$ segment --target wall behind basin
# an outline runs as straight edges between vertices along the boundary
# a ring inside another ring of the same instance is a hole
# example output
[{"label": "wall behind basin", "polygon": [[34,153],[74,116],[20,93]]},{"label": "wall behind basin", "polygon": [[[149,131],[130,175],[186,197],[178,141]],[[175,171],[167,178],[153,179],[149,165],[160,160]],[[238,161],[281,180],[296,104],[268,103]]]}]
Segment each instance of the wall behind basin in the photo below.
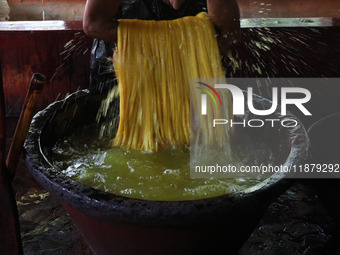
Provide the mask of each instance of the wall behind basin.
[{"label": "wall behind basin", "polygon": [[336,0],[238,0],[240,8],[242,18],[285,18],[314,17],[340,17],[340,1]]},{"label": "wall behind basin", "polygon": [[73,21],[78,20],[78,21],[82,20],[86,0],[69,0],[71,1],[63,0],[7,0],[10,7],[10,21],[24,21],[31,20],[29,21],[42,20],[68,20]]},{"label": "wall behind basin", "polygon": [[[340,17],[340,1],[328,0],[257,0],[238,0],[241,13],[241,18],[276,18],[299,17]],[[10,20],[14,21],[17,20],[82,20],[83,13],[86,0],[7,0],[11,9],[10,16]]]}]

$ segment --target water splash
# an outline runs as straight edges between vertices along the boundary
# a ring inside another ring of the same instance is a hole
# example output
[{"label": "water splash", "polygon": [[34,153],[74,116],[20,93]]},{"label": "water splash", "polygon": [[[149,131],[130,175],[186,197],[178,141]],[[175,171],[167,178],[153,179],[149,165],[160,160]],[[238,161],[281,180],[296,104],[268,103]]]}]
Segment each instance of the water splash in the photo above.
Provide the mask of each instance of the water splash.
[{"label": "water splash", "polygon": [[100,127],[99,138],[101,139],[105,137],[114,137],[117,131],[119,123],[119,116],[120,118],[119,109],[119,91],[118,86],[114,86],[108,93],[107,97],[102,102],[97,114],[96,119],[99,124],[100,122]]},{"label": "water splash", "polygon": [[52,81],[56,76],[61,74],[65,71],[72,66],[74,59],[81,55],[85,55],[88,52],[92,45],[92,39],[88,37],[82,32],[78,32],[74,34],[73,38],[64,45],[64,49],[63,50],[60,54],[61,58],[61,63],[56,69],[54,73],[51,77],[50,81]]},{"label": "water splash", "polygon": [[[326,63],[331,68],[327,69],[320,61],[326,57],[329,50],[329,46],[322,42],[324,39],[320,29],[306,27],[278,28],[257,27],[257,28],[242,29],[240,38],[235,49],[231,50],[227,58],[224,59],[224,67],[226,71],[226,76],[232,78],[236,77],[245,78],[255,77],[264,78],[299,77],[324,77],[335,72],[336,68],[335,60],[328,59]],[[271,85],[263,84],[254,92],[265,97],[267,91]],[[321,28],[325,31],[330,28]]]}]

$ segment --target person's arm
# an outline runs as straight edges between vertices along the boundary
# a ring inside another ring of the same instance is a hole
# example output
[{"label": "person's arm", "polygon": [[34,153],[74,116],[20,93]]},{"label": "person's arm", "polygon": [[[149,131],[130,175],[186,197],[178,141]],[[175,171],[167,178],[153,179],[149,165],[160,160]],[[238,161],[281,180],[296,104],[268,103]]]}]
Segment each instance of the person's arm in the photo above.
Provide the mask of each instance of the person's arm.
[{"label": "person's arm", "polygon": [[85,7],[83,19],[83,29],[86,34],[91,37],[111,42],[117,42],[117,35],[118,21],[113,19],[113,15],[114,16],[118,10],[120,2],[120,0],[87,0]]},{"label": "person's arm", "polygon": [[240,13],[238,4],[236,0],[207,0],[208,14],[213,23],[216,25],[219,36],[218,38],[219,42],[220,50],[222,55],[225,56],[228,54],[227,51],[233,48],[236,44],[240,34]]}]

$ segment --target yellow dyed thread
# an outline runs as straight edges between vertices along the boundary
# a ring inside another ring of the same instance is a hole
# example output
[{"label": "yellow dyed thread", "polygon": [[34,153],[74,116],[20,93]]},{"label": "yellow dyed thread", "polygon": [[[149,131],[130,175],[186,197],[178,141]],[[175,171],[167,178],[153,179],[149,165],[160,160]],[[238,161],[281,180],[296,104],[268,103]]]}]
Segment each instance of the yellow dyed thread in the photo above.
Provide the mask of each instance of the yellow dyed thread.
[{"label": "yellow dyed thread", "polygon": [[[190,78],[220,78],[224,77],[214,26],[208,17],[206,13],[200,13],[196,16],[191,16],[169,21],[154,21],[123,19],[119,20],[118,37],[117,47],[114,54],[114,66],[118,81],[120,96],[120,120],[118,130],[112,146],[127,149],[154,151],[162,149],[182,148],[190,145],[190,114],[201,114],[190,112],[190,92],[194,103],[200,104],[200,90],[190,89]],[[211,129],[212,119],[220,109],[211,104],[205,121],[199,123],[203,131],[201,135],[191,132],[191,136],[204,137],[198,139],[200,144],[211,145],[218,143],[221,148],[228,142],[228,134],[224,134],[225,129]],[[230,103],[230,98],[227,94],[223,96]]]}]

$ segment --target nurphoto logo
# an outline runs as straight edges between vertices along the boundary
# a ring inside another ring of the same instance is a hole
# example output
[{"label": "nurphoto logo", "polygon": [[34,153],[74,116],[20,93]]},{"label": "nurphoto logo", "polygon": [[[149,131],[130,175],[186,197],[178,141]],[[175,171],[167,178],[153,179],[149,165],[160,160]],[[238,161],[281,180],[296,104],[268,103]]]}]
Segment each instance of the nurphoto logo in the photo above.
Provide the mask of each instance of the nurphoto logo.
[{"label": "nurphoto logo", "polygon": [[[271,104],[270,108],[264,109],[258,109],[254,104],[254,95],[252,87],[248,87],[245,94],[238,86],[230,84],[215,84],[214,87],[202,82],[196,82],[206,87],[196,87],[202,91],[201,98],[201,115],[207,115],[207,93],[217,106],[216,101],[212,92],[213,92],[222,105],[222,101],[220,96],[216,89],[227,89],[232,98],[232,111],[233,115],[245,115],[246,111],[244,106],[247,106],[248,111],[253,114],[259,116],[269,116],[279,109],[281,116],[287,115],[287,105],[291,105],[301,111],[306,116],[312,116],[311,112],[303,105],[311,101],[311,94],[308,89],[299,87],[271,87],[272,95]],[[214,118],[212,122],[213,128],[217,125],[224,125],[229,124],[230,126],[241,125],[245,127],[262,127],[268,122],[273,128],[276,123],[280,123],[284,127],[294,127],[298,125],[297,121],[292,119],[286,119],[282,120],[269,118],[267,119],[253,119],[243,120],[240,122],[236,122],[232,119],[218,119]],[[244,105],[246,101],[247,105]]]}]

